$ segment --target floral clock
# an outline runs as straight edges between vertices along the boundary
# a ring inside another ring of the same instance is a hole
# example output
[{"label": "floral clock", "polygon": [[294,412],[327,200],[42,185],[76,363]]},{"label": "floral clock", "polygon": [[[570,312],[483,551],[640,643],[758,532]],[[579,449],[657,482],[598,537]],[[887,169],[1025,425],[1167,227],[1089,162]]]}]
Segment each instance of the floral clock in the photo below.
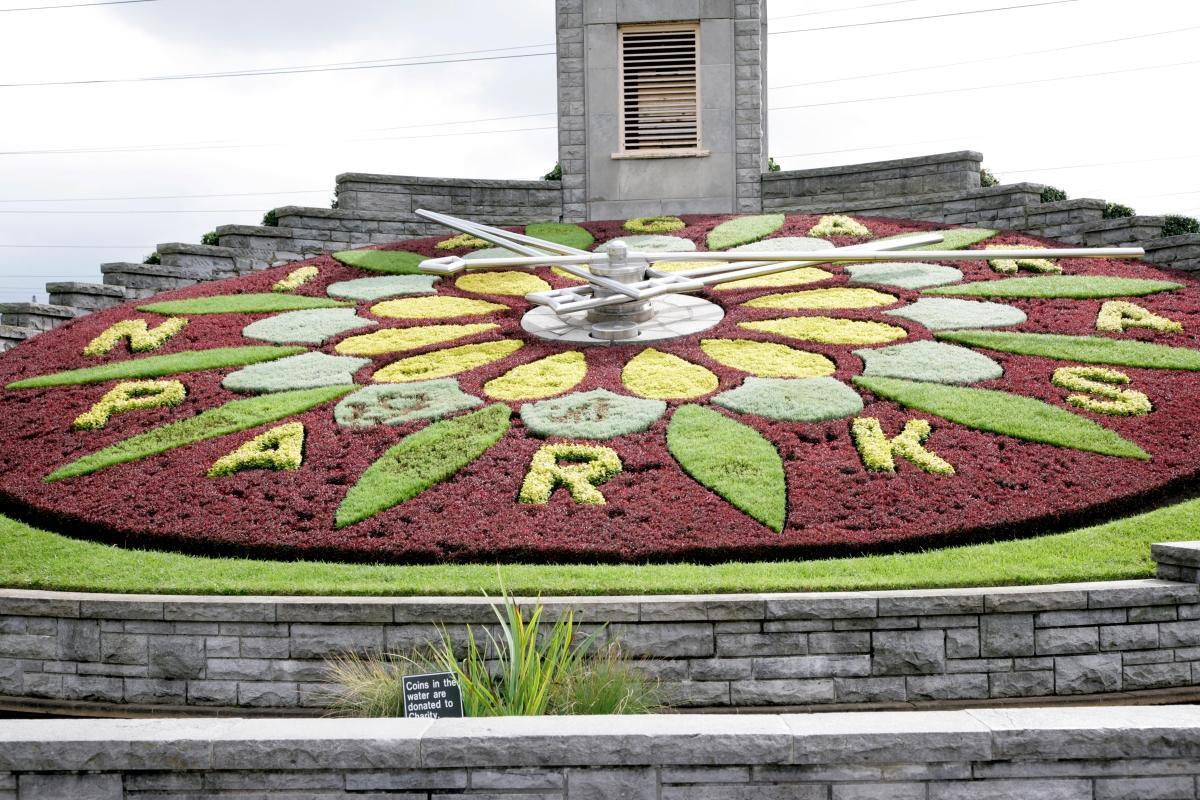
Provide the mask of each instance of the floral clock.
[{"label": "floral clock", "polygon": [[[480,271],[442,278],[419,273],[421,260],[451,254],[470,258],[495,254],[473,236],[437,237],[335,254],[92,313],[0,357],[5,442],[0,451],[0,496],[9,508],[70,535],[208,553],[398,561],[730,559],[860,552],[1043,533],[1129,509],[1185,485],[1200,472],[1199,287],[1190,277],[1136,262],[1004,258],[1003,248],[1050,246],[1025,235],[954,228],[937,249],[998,249],[991,261],[819,264],[719,285],[703,293],[725,316],[702,332],[654,342],[586,345],[534,337],[521,327],[527,294],[576,285],[577,278],[558,269]],[[589,250],[619,238],[641,250],[761,252],[856,244],[936,228],[930,224],[844,216],[766,215],[750,217],[692,217],[528,226],[525,234]],[[689,263],[656,263],[660,271],[688,269]]]}]

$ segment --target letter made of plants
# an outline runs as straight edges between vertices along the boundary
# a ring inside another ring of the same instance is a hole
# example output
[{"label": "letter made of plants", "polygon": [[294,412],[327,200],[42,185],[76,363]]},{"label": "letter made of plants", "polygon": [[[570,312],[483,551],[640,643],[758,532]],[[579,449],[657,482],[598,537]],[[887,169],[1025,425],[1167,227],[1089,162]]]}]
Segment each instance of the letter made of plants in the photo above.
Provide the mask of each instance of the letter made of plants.
[{"label": "letter made of plants", "polygon": [[1200,282],[1129,258],[1105,258],[1025,235],[860,217],[776,214],[540,224],[510,233],[447,218],[443,235],[310,259],[89,314],[0,355],[0,501],[43,525],[70,535],[215,554],[420,562],[722,560],[931,548],[990,536],[1043,535],[1127,509],[1200,476]]}]

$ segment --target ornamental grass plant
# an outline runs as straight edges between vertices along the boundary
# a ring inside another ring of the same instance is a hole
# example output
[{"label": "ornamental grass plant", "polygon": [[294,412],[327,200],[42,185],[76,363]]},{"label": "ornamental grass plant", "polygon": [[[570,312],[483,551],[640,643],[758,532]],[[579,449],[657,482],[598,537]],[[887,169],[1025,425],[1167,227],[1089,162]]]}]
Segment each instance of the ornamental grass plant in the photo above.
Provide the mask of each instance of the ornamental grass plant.
[{"label": "ornamental grass plant", "polygon": [[325,698],[334,714],[345,716],[382,717],[403,716],[403,675],[443,672],[453,673],[461,691],[465,717],[649,713],[662,705],[659,682],[634,672],[633,665],[616,644],[597,645],[601,630],[586,635],[577,627],[573,611],[568,610],[552,624],[544,618],[545,607],[538,602],[529,613],[505,592],[502,604],[491,606],[497,620],[496,630],[486,629],[481,637],[468,625],[460,647],[444,627],[439,642],[408,654],[388,654],[374,658],[350,653],[328,661],[331,679],[342,687]]}]

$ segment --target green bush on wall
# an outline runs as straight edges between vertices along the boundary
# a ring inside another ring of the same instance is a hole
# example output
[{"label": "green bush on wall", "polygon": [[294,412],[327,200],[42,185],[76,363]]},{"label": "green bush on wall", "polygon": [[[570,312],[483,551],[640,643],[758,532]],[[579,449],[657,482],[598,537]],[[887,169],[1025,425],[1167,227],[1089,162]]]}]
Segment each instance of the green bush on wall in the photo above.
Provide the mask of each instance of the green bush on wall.
[{"label": "green bush on wall", "polygon": [[1179,235],[1200,233],[1200,221],[1194,218],[1180,215],[1167,215],[1162,230],[1162,235],[1166,237]]},{"label": "green bush on wall", "polygon": [[219,246],[219,236],[216,231],[210,231],[203,234],[201,238],[201,244],[208,246]]},{"label": "green bush on wall", "polygon": [[143,264],[152,265],[157,265],[161,264],[161,259],[159,254],[157,251],[150,254],[143,259]]},{"label": "green bush on wall", "polygon": [[270,210],[264,214],[261,223],[262,226],[273,227],[278,227],[279,221],[275,210]]},{"label": "green bush on wall", "polygon": [[561,163],[556,163],[552,169],[542,177],[543,180],[554,181],[561,181],[562,177]]},{"label": "green bush on wall", "polygon": [[1103,219],[1114,219],[1131,217],[1135,215],[1135,210],[1128,206],[1118,203],[1108,203],[1103,212]]},{"label": "green bush on wall", "polygon": [[980,170],[980,184],[982,188],[987,188],[999,185],[999,180],[988,169],[981,167]]},{"label": "green bush on wall", "polygon": [[1043,203],[1050,203],[1068,200],[1068,196],[1066,192],[1056,187],[1050,186],[1045,186],[1040,195],[1040,201]]}]

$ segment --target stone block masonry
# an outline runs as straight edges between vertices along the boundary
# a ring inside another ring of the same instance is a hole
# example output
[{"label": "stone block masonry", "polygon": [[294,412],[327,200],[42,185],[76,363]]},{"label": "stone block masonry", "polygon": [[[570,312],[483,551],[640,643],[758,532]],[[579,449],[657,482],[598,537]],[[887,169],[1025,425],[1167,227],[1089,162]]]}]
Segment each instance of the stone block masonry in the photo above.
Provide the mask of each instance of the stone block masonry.
[{"label": "stone block masonry", "polygon": [[320,800],[430,800],[460,797],[496,800],[1012,800],[1094,800],[1195,798],[1200,772],[1200,711],[1192,705],[1149,708],[1026,709],[860,714],[707,716],[677,715],[576,719],[561,717],[442,720],[312,720],[293,727],[266,720],[14,720],[0,728],[0,798],[7,800],[183,800],[193,798],[301,797]]},{"label": "stone block masonry", "polygon": [[[932,703],[1074,697],[1200,687],[1200,543],[1155,546],[1162,579],[1029,587],[872,592],[701,596],[554,598],[543,600],[551,616],[572,607],[585,627],[599,626],[649,673],[660,680],[672,703],[685,707],[910,706]],[[38,701],[302,710],[318,708],[333,687],[325,659],[345,653],[405,652],[436,640],[440,623],[458,637],[461,624],[487,625],[495,620],[485,598],[359,598],[135,596],[0,590],[0,696]]]}]

